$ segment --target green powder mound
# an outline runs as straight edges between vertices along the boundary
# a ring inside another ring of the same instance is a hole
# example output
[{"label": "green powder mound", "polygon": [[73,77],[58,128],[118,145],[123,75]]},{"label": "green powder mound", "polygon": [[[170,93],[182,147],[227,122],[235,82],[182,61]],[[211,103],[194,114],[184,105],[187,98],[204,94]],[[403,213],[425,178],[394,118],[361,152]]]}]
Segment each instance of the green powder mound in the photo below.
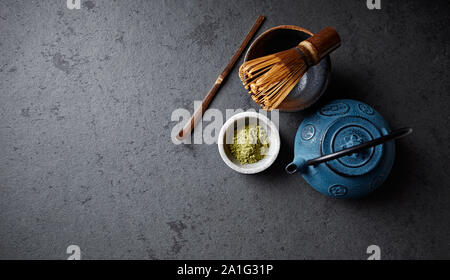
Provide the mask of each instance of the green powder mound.
[{"label": "green powder mound", "polygon": [[246,125],[245,127],[234,132],[233,143],[227,145],[232,155],[242,164],[250,164],[255,163],[259,161],[264,158],[267,153],[269,146],[270,146],[267,135],[265,130],[258,125]]}]

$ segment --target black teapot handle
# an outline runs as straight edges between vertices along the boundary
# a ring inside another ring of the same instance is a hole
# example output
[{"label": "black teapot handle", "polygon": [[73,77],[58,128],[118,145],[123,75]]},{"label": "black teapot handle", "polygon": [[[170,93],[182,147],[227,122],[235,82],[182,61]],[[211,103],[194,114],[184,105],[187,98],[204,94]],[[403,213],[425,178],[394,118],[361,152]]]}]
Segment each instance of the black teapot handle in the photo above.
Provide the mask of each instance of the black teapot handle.
[{"label": "black teapot handle", "polygon": [[412,133],[413,129],[409,127],[401,128],[393,131],[389,134],[375,139],[343,150],[329,154],[316,158],[305,161],[305,166],[312,165],[316,165],[345,156],[358,152],[362,150],[382,144],[388,141],[400,138],[408,135]]}]

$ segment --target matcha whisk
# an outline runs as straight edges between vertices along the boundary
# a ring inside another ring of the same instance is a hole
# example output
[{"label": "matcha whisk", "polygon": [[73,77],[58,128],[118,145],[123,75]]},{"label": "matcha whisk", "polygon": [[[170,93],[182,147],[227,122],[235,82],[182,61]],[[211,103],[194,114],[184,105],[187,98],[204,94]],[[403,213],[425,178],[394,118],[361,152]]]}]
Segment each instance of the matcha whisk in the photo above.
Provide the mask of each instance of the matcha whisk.
[{"label": "matcha whisk", "polygon": [[244,63],[239,70],[239,75],[242,82],[245,87],[252,95],[252,99],[264,109],[270,111],[277,108],[280,103],[285,99],[290,92],[300,80],[309,67],[316,65],[326,56],[340,46],[340,38],[336,30],[331,27],[327,27],[318,33],[300,43],[295,47],[284,51],[251,60]]}]

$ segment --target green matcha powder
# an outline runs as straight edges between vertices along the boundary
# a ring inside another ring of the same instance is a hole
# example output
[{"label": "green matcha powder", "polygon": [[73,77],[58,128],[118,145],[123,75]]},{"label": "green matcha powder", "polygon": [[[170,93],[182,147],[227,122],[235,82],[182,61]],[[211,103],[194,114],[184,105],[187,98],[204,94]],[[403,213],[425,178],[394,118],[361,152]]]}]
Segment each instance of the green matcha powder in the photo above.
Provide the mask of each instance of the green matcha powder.
[{"label": "green matcha powder", "polygon": [[233,144],[229,144],[227,145],[232,155],[242,164],[250,164],[255,163],[259,161],[264,158],[267,153],[270,144],[265,130],[258,125],[247,125],[243,128],[235,131],[233,139]]}]

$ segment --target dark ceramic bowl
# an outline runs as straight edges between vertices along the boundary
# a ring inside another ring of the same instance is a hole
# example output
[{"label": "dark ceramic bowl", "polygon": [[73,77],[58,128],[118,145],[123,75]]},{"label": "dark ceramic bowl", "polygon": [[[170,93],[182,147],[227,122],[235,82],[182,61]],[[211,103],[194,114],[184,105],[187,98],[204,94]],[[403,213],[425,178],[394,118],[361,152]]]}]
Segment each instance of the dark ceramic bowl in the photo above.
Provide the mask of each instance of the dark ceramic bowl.
[{"label": "dark ceramic bowl", "polygon": [[[308,107],[318,100],[326,89],[328,85],[331,67],[330,57],[328,56],[318,64],[308,69],[308,70],[282,103],[277,107],[281,111],[287,111],[289,112],[302,110]],[[251,45],[246,53],[245,60],[246,61],[285,50],[294,47],[314,34],[310,31],[300,27],[291,25],[283,25],[269,29],[259,36]]]}]

